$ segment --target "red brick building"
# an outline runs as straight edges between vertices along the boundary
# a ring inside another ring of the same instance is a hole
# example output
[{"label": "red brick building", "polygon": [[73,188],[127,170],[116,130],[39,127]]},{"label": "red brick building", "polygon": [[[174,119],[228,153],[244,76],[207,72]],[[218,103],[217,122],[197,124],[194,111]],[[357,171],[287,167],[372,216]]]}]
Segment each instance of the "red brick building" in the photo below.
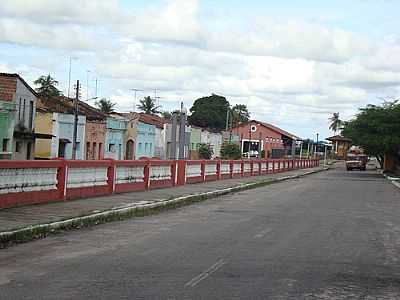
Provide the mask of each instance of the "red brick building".
[{"label": "red brick building", "polygon": [[262,122],[256,120],[252,120],[247,123],[238,125],[238,126],[232,129],[233,133],[238,135],[240,138],[240,143],[242,151],[242,155],[245,157],[261,157],[261,151],[264,150],[266,158],[280,158],[292,155],[292,149],[293,151],[297,140],[301,140],[300,138],[288,132],[268,123]]}]

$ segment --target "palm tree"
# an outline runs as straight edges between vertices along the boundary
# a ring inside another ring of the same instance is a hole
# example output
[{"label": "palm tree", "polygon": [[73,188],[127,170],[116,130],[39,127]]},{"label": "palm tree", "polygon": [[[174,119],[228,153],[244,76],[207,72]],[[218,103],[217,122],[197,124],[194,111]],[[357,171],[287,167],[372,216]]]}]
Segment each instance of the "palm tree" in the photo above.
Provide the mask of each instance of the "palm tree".
[{"label": "palm tree", "polygon": [[329,120],[331,123],[329,127],[330,130],[334,131],[335,135],[339,129],[340,130],[343,124],[343,122],[339,117],[339,112],[336,113],[333,113],[332,117],[329,118]]},{"label": "palm tree", "polygon": [[60,83],[59,82],[53,78],[49,73],[47,76],[41,76],[36,80],[34,82],[35,85],[39,85],[39,87],[35,89],[39,96],[45,98],[49,98],[56,97],[62,95],[62,93],[58,90],[56,86]]},{"label": "palm tree", "polygon": [[100,100],[95,102],[95,104],[99,109],[101,111],[106,114],[114,112],[114,107],[116,104],[105,98],[103,98]]},{"label": "palm tree", "polygon": [[157,106],[154,100],[149,95],[141,100],[139,105],[137,105],[138,109],[142,111],[147,114],[157,114],[161,112],[158,110],[160,107],[161,106]]}]

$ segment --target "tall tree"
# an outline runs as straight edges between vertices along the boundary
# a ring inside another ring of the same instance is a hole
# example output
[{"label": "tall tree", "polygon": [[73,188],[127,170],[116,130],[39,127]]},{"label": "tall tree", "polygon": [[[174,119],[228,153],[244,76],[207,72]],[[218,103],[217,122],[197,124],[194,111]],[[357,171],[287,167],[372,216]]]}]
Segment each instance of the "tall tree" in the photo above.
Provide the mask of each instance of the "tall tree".
[{"label": "tall tree", "polygon": [[47,76],[40,76],[36,81],[35,79],[34,84],[39,86],[39,87],[35,89],[38,94],[40,97],[49,98],[56,97],[62,95],[61,90],[60,92],[57,88],[57,84],[58,86],[59,82],[53,78],[49,73]]},{"label": "tall tree", "polygon": [[114,108],[116,104],[117,103],[110,102],[112,101],[105,98],[103,98],[100,100],[95,102],[95,104],[99,109],[101,111],[104,113],[110,113],[114,112]]},{"label": "tall tree", "polygon": [[146,96],[148,97],[145,97],[141,100],[139,105],[137,105],[138,109],[142,111],[147,114],[159,114],[160,112],[159,110],[160,106],[157,106],[154,99],[153,100],[150,96]]},{"label": "tall tree", "polygon": [[332,117],[329,118],[330,123],[331,121],[329,128],[330,130],[334,131],[335,135],[336,134],[338,130],[339,131],[343,124],[343,122],[340,118],[339,112],[335,113],[333,113]]},{"label": "tall tree", "polygon": [[226,119],[227,111],[229,108],[229,103],[225,97],[213,94],[211,96],[205,97],[200,98],[196,100],[190,110],[191,114],[188,118],[190,124],[201,127],[205,127],[213,129],[221,130],[225,128],[226,124]]},{"label": "tall tree", "polygon": [[376,157],[382,167],[383,162],[383,158],[386,153],[395,154],[400,150],[400,105],[395,101],[393,102],[386,102],[379,106],[373,105],[369,105],[364,108],[361,108],[355,118],[345,123],[342,133],[345,137],[351,138],[354,144],[362,147],[366,154]]},{"label": "tall tree", "polygon": [[237,126],[240,123],[244,123],[248,122],[250,118],[250,114],[246,105],[242,104],[236,104],[236,105],[232,107],[232,122],[233,126]]}]

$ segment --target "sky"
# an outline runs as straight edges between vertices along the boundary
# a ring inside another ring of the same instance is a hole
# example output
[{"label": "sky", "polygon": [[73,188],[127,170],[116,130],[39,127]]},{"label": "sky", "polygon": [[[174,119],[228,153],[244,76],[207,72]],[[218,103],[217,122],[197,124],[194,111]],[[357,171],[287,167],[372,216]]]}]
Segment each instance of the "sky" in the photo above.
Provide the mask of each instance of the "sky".
[{"label": "sky", "polygon": [[[0,72],[18,73],[30,83],[42,75],[50,74],[59,81],[59,89],[68,95],[69,69],[71,60],[71,96],[76,79],[82,83],[82,98],[94,105],[93,97],[105,97],[116,103],[119,111],[131,111],[142,97],[156,95],[163,111],[178,109],[182,100],[188,110],[196,99],[213,93],[225,96],[231,104],[246,104],[253,119],[271,123],[304,138],[316,139],[316,132],[322,139],[331,135],[328,118],[335,112],[339,112],[342,120],[352,119],[360,107],[370,104],[380,104],[384,98],[397,98],[400,93],[400,20],[400,0],[339,0],[331,1],[309,0],[247,0],[157,0],[153,1],[131,0],[0,0]],[[136,102],[132,89],[138,89]]]}]

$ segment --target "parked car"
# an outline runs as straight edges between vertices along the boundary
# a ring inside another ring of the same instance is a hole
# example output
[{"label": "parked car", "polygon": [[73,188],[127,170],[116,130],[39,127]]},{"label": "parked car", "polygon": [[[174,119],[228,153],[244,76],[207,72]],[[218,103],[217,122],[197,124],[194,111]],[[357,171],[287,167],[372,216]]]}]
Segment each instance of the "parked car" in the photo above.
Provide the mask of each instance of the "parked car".
[{"label": "parked car", "polygon": [[357,169],[361,171],[365,171],[366,169],[366,165],[368,160],[368,156],[361,154],[348,154],[348,156],[346,160],[346,167],[347,171],[351,171],[352,170]]}]

